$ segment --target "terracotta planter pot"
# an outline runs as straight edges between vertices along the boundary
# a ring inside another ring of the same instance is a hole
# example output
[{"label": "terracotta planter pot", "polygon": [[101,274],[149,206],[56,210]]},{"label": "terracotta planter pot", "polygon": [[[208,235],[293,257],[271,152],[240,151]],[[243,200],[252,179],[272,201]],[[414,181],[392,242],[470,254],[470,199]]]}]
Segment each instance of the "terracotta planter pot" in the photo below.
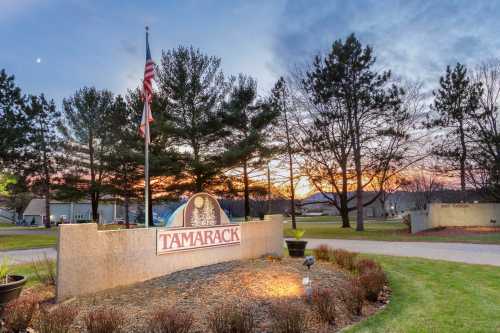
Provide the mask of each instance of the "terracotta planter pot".
[{"label": "terracotta planter pot", "polygon": [[305,249],[307,244],[307,241],[297,240],[286,240],[286,242],[288,250],[290,257],[304,257],[305,253]]},{"label": "terracotta planter pot", "polygon": [[23,287],[26,282],[26,278],[24,276],[16,275],[9,275],[9,282],[5,284],[0,284],[0,309],[10,301],[17,298],[20,294]]}]

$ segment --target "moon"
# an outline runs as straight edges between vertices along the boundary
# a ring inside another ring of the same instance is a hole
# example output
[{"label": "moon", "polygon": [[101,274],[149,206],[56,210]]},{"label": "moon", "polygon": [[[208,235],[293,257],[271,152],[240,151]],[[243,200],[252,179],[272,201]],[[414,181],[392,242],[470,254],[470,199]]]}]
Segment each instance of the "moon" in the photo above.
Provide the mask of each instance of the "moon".
[{"label": "moon", "polygon": [[39,64],[43,61],[42,60],[39,56],[37,59],[36,57],[36,63]]}]

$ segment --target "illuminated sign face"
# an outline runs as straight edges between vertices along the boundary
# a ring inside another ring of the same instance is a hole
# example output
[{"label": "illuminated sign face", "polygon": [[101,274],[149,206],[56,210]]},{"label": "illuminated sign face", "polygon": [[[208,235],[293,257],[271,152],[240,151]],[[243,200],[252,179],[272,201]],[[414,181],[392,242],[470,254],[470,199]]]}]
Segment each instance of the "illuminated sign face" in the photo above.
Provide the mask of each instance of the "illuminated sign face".
[{"label": "illuminated sign face", "polygon": [[208,194],[204,193],[198,193],[191,197],[181,210],[177,212],[172,218],[172,229],[157,230],[157,254],[161,254],[178,251],[221,246],[236,245],[241,243],[241,230],[239,225],[230,224],[229,220],[215,198]]},{"label": "illuminated sign face", "polygon": [[205,193],[199,193],[190,198],[186,205],[184,209],[184,227],[201,227],[218,225],[222,225],[221,218],[221,210],[219,205],[216,199],[209,195]]},{"label": "illuminated sign face", "polygon": [[198,228],[187,228],[159,230],[157,232],[157,253],[159,254],[177,251],[220,246],[240,244],[241,240],[241,231],[239,225],[224,225],[226,226],[221,226]]}]

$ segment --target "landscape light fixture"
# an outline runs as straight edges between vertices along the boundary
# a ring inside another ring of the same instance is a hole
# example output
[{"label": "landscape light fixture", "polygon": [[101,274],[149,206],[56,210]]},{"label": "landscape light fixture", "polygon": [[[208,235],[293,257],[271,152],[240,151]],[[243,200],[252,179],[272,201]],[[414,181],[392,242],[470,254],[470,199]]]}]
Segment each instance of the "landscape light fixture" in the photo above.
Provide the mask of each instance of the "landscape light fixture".
[{"label": "landscape light fixture", "polygon": [[310,278],[310,270],[311,266],[313,266],[315,262],[315,257],[313,256],[307,256],[302,264],[308,268],[307,275],[307,276],[303,278],[303,286],[304,284],[306,298],[309,303],[311,303],[312,297],[312,281]]},{"label": "landscape light fixture", "polygon": [[306,256],[306,257],[303,263],[304,266],[307,266],[308,270],[310,270],[311,266],[314,265],[315,261],[315,257],[313,256]]}]

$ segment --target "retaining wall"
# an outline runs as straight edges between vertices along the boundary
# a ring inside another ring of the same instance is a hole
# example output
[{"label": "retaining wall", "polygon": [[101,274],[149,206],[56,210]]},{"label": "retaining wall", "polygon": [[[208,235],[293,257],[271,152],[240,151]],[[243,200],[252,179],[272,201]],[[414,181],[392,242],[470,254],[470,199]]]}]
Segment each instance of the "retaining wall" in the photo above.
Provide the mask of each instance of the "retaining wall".
[{"label": "retaining wall", "polygon": [[428,211],[417,211],[411,212],[412,233],[418,232],[424,230],[439,227],[445,227],[490,226],[500,226],[500,203],[471,203],[449,204],[434,203],[429,205]]},{"label": "retaining wall", "polygon": [[260,221],[253,221],[241,223],[241,243],[237,245],[207,248],[157,255],[156,250],[156,229],[137,229],[106,231],[97,231],[97,224],[64,224],[59,226],[57,275],[57,302],[68,298],[143,281],[182,270],[233,260],[256,258],[269,253],[282,255],[283,249],[283,217],[279,215],[271,215]]}]

